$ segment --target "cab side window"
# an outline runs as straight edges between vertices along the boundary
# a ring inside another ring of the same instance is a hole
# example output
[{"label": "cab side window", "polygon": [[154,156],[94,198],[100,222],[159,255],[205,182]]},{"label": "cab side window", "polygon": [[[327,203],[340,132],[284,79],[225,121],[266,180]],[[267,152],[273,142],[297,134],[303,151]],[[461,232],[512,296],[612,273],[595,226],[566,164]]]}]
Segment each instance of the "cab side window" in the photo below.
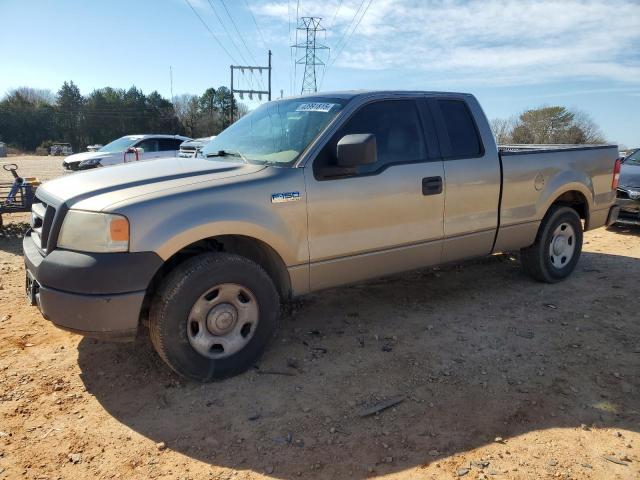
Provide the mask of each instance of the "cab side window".
[{"label": "cab side window", "polygon": [[143,149],[145,153],[154,152],[158,152],[158,140],[156,139],[147,139],[139,143],[136,147],[138,148],[142,148]]},{"label": "cab side window", "polygon": [[339,140],[345,135],[369,133],[375,135],[377,147],[377,163],[358,167],[356,175],[374,174],[383,170],[390,165],[426,160],[427,154],[420,119],[414,100],[388,100],[373,103],[366,105],[356,112],[328,143],[316,159],[314,163],[314,174],[320,179],[324,178],[323,168],[334,166],[337,160],[336,155],[336,147]]},{"label": "cab side window", "polygon": [[182,142],[182,140],[176,139],[159,139],[159,151],[175,151],[179,150],[179,147]]}]

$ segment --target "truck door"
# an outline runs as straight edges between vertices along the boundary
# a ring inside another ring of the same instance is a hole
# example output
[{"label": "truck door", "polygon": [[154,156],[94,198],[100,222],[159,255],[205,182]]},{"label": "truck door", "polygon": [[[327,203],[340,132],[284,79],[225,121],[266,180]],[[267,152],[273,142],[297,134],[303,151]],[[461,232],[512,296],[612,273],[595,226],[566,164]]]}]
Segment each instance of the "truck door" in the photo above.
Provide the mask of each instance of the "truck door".
[{"label": "truck door", "polygon": [[[308,206],[308,232],[310,256],[310,289],[318,289],[439,263],[441,256],[444,197],[442,193],[443,165],[439,157],[437,142],[427,147],[426,137],[436,138],[431,119],[420,113],[415,99],[405,97],[401,99],[378,100],[364,105],[351,115],[316,157],[305,166]],[[370,165],[360,166],[355,173],[340,175],[332,172],[331,167],[335,165],[336,145],[343,136],[357,133],[375,134],[377,146],[377,163]]]},{"label": "truck door", "polygon": [[148,160],[158,158],[162,155],[159,149],[159,140],[156,138],[150,138],[142,141],[137,144],[135,147],[143,149],[142,155],[140,155],[139,160]]},{"label": "truck door", "polygon": [[[499,157],[494,142],[489,145],[483,144],[478,124],[473,118],[482,120],[482,126],[488,130],[488,124],[480,107],[474,99],[468,102],[460,97],[453,98],[439,97],[428,99],[428,104],[435,120],[443,160],[445,183],[445,210],[444,223],[443,262],[451,261],[485,255],[491,253],[498,223],[498,214],[501,180]],[[492,135],[487,130],[483,135]]]}]

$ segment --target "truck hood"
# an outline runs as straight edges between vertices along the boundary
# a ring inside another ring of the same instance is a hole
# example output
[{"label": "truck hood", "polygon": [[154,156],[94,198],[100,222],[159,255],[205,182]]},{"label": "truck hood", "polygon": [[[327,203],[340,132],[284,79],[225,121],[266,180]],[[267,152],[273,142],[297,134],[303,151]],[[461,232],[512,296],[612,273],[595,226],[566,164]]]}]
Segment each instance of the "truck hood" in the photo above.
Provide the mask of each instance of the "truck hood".
[{"label": "truck hood", "polygon": [[135,162],[74,173],[45,183],[38,188],[36,195],[45,202],[56,205],[64,203],[69,207],[94,211],[100,211],[110,205],[139,196],[202,182],[216,182],[232,177],[254,173],[263,170],[265,166],[240,163],[233,161],[221,161],[209,159],[171,157],[148,162]]},{"label": "truck hood", "polygon": [[621,168],[620,175],[619,183],[620,187],[640,187],[640,166],[636,165],[627,165],[623,164]]},{"label": "truck hood", "polygon": [[118,153],[98,152],[83,152],[68,156],[62,161],[66,164],[69,164],[95,158],[104,158],[111,157],[117,155],[123,156],[123,152]]}]

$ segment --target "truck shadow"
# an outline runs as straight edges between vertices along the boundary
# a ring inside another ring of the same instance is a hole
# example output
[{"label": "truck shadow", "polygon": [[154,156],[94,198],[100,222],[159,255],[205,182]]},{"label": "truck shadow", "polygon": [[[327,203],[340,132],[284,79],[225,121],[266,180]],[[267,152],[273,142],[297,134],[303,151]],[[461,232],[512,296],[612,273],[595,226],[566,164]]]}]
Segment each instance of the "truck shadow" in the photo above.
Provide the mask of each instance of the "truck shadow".
[{"label": "truck shadow", "polygon": [[[285,306],[285,316],[279,334],[257,368],[232,379],[205,385],[186,382],[167,370],[144,339],[134,344],[108,344],[85,339],[79,343],[79,362],[85,387],[114,418],[141,434],[176,451],[212,465],[269,473],[280,478],[310,477],[363,478],[371,475],[369,468],[380,474],[414,468],[491,442],[549,428],[577,428],[594,425],[640,432],[640,378],[637,374],[640,355],[640,326],[636,312],[640,310],[637,281],[640,276],[640,259],[586,252],[571,279],[553,286],[533,282],[522,274],[515,258],[508,255],[495,256],[465,264],[417,272],[311,295]],[[405,400],[395,407],[369,417],[359,416],[362,409],[398,395]]]}]

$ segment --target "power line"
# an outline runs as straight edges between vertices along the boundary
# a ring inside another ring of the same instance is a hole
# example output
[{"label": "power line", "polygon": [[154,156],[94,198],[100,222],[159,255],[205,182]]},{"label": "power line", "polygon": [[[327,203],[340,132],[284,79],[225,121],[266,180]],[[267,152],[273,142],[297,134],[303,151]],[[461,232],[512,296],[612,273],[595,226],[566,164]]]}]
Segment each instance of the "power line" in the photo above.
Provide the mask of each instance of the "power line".
[{"label": "power line", "polygon": [[[329,53],[327,60],[327,66],[323,69],[321,81],[321,89],[323,84],[326,73],[330,65],[329,64],[331,60],[331,54],[338,49],[338,47],[347,34],[351,27],[354,23],[366,0],[361,0],[360,4],[356,10],[353,16],[343,31],[341,36],[338,40],[334,45],[333,49]],[[335,20],[343,2],[341,0],[334,14],[334,17],[332,22],[332,26],[335,25]]]},{"label": "power line", "polygon": [[233,37],[227,28],[225,23],[218,13],[213,4],[211,0],[207,0],[210,7],[213,12],[229,38],[233,46],[240,56],[240,58],[244,63],[248,63],[246,59],[243,55],[242,52],[234,40]]},{"label": "power line", "polygon": [[355,21],[366,0],[361,0],[361,2],[354,14],[354,15],[347,25],[343,31],[341,36],[335,44],[334,46],[334,50],[336,50],[340,44],[344,39],[346,37],[347,33],[351,28]]},{"label": "power line", "polygon": [[[292,95],[294,86],[293,70],[294,60],[293,47],[290,47],[290,58],[289,69],[290,91],[290,95]],[[290,45],[293,43],[291,33],[291,17],[290,0],[287,0],[288,25],[289,33],[289,41]]]},{"label": "power line", "polygon": [[335,12],[331,23],[329,28],[331,28],[334,26],[338,13],[339,12],[343,2],[343,0],[340,0]]},{"label": "power line", "polygon": [[261,38],[263,45],[263,47],[266,47],[267,45],[263,35],[262,31],[259,26],[255,16],[251,8],[248,3],[248,0],[244,0],[246,6],[249,11],[257,30]]},{"label": "power line", "polygon": [[[297,0],[296,3],[296,19],[295,21],[296,29],[294,33],[295,39],[295,44],[299,43],[298,42],[298,37],[299,15],[299,0]],[[294,72],[293,81],[293,88],[295,93],[295,86],[297,82],[297,65],[298,63],[295,58],[295,51],[293,51]]]},{"label": "power line", "polygon": [[235,30],[246,49],[254,63],[258,63],[257,62],[253,54],[247,45],[242,34],[240,32],[235,21],[234,20],[225,2],[225,0],[220,0],[220,1],[224,8]]},{"label": "power line", "polygon": [[185,1],[203,25],[207,30],[222,49],[232,61],[232,62],[237,63],[233,56],[229,52],[224,46],[215,34],[206,23],[192,5],[189,0],[185,0]]},{"label": "power line", "polygon": [[366,14],[373,1],[374,0],[370,0],[363,12],[355,26],[337,53],[332,62],[328,65],[327,69],[331,67],[336,61],[355,32]]},{"label": "power line", "polygon": [[[249,48],[243,36],[240,32],[235,21],[234,20],[224,0],[220,0],[232,24],[242,43],[249,54],[254,63],[257,64],[258,62]],[[257,77],[259,85],[264,89],[264,85],[262,81],[262,76]]]}]

